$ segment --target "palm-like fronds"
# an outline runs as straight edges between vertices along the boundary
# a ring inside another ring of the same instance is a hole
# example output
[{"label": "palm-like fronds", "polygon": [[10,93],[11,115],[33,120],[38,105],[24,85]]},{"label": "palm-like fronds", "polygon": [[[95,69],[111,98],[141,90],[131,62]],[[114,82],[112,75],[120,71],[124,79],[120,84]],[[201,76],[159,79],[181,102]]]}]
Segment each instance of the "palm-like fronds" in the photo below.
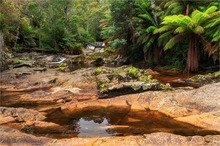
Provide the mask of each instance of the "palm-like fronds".
[{"label": "palm-like fronds", "polygon": [[[139,44],[138,48],[142,47],[145,54],[148,53],[152,53],[153,49],[158,49],[157,41],[159,36],[159,34],[155,34],[156,30],[157,32],[158,26],[156,20],[154,19],[154,15],[152,10],[150,1],[142,0],[135,2],[135,19],[134,21],[137,25],[136,30],[135,28],[137,39],[137,43]],[[157,62],[155,58],[158,58],[157,54],[154,54],[154,57],[155,63]],[[149,57],[148,59],[150,60]]]},{"label": "palm-like fronds", "polygon": [[[201,40],[205,40],[204,38],[204,34],[206,34],[211,40],[212,41],[219,41],[220,37],[220,12],[216,13],[217,7],[213,6],[209,8],[204,12],[202,12],[198,10],[192,11],[194,12],[190,15],[192,16],[186,16],[181,14],[177,15],[167,16],[163,19],[162,25],[164,25],[155,32],[162,34],[159,38],[160,42],[162,38],[163,41],[165,39],[164,38],[172,33],[172,37],[167,41],[165,46],[164,49],[165,50],[171,49],[173,47],[182,40],[188,37],[189,43],[188,52],[187,67],[187,71],[196,71],[198,67],[198,60],[193,62],[193,56],[191,55],[196,55],[198,51],[197,46],[200,42],[196,39],[200,38]],[[204,48],[207,48],[208,41],[202,41]],[[205,49],[210,52],[213,50],[209,49]],[[215,45],[214,48],[216,48]],[[194,57],[197,58],[199,57]]]},{"label": "palm-like fronds", "polygon": [[193,9],[197,9],[201,6],[205,5],[207,3],[211,3],[209,2],[208,2],[204,0],[205,1],[189,0],[171,0],[165,4],[164,7],[166,10],[166,15],[171,15],[182,14],[187,15],[188,12],[189,14],[194,11],[193,10]]}]

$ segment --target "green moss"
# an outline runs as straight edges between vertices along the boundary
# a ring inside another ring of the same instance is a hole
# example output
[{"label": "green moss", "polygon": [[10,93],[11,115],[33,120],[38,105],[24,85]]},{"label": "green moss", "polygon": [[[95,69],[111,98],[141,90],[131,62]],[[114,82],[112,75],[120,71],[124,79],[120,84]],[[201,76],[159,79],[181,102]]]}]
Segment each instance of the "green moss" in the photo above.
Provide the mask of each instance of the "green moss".
[{"label": "green moss", "polygon": [[148,80],[152,80],[153,78],[153,76],[152,75],[148,75]]},{"label": "green moss", "polygon": [[67,64],[65,63],[60,63],[58,70],[63,71],[61,72],[65,72],[69,71],[69,68]]},{"label": "green moss", "polygon": [[31,59],[28,57],[23,57],[22,59],[26,61],[29,61]]},{"label": "green moss", "polygon": [[131,66],[129,70],[129,75],[134,76],[132,77],[137,77],[138,73],[139,73],[139,69],[132,66]]},{"label": "green moss", "polygon": [[100,84],[99,87],[99,91],[102,92],[107,91],[107,85],[103,83],[104,84]]},{"label": "green moss", "polygon": [[143,82],[147,82],[148,80],[148,76],[144,75],[140,77],[139,80],[139,81]]},{"label": "green moss", "polygon": [[110,53],[112,53],[116,52],[116,49],[115,49],[111,47],[107,47],[106,49],[105,47],[105,52]]},{"label": "green moss", "polygon": [[218,71],[214,73],[215,78],[216,77],[220,76],[220,71]]},{"label": "green moss", "polygon": [[162,85],[162,89],[164,90],[168,90],[172,89],[171,85],[168,83],[164,84],[166,85]]},{"label": "green moss", "polygon": [[15,61],[14,64],[21,64],[23,61],[19,59]]},{"label": "green moss", "polygon": [[96,70],[96,74],[102,74],[103,73],[102,68],[98,67]]}]

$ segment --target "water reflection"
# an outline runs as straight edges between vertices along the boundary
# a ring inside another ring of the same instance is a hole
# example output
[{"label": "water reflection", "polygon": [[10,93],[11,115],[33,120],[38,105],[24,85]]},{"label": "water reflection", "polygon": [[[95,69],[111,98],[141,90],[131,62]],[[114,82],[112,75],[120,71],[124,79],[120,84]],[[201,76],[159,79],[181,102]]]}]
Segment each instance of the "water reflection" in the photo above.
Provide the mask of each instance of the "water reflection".
[{"label": "water reflection", "polygon": [[61,139],[60,138],[82,137],[80,138],[89,137],[99,137],[116,136],[139,135],[152,133],[159,132],[164,132],[187,136],[200,135],[210,135],[219,134],[219,131],[210,131],[205,129],[181,122],[175,120],[157,111],[131,111],[123,110],[117,107],[113,110],[93,110],[89,109],[82,111],[77,112],[73,115],[64,114],[60,109],[48,115],[48,118],[46,119],[47,125],[34,125],[29,126],[19,125],[19,123],[14,123],[17,125],[9,125],[5,125],[11,127],[16,128],[24,132],[32,134],[38,136],[44,136]]},{"label": "water reflection", "polygon": [[134,111],[120,110],[118,107],[118,110],[109,111],[103,110],[90,110],[77,113],[74,115],[64,115],[61,111],[54,113],[48,117],[47,121],[52,122],[58,124],[63,127],[63,131],[62,135],[52,135],[53,137],[58,138],[83,137],[97,137],[116,136],[135,135],[152,133],[157,132],[165,132],[188,136],[194,135],[198,135],[215,134],[215,132],[205,130],[201,128],[177,121],[163,114],[156,111]]},{"label": "water reflection", "polygon": [[85,118],[80,118],[79,122],[78,122],[80,126],[79,129],[79,133],[78,137],[92,137],[96,136],[94,137],[105,136],[112,136],[116,134],[116,131],[114,131],[108,130],[108,126],[109,124],[107,119],[105,118],[99,118],[95,120],[89,120]]}]

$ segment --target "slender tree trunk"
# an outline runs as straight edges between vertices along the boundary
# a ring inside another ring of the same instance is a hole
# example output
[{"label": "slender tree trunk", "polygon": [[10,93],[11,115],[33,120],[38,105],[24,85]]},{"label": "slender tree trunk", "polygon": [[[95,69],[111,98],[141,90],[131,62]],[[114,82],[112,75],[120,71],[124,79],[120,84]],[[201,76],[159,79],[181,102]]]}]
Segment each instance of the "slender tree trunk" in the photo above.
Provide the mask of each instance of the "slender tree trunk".
[{"label": "slender tree trunk", "polygon": [[186,16],[189,16],[189,4],[187,4],[186,9]]},{"label": "slender tree trunk", "polygon": [[20,26],[17,26],[16,31],[16,38],[14,44],[14,49],[16,47],[18,38],[19,38],[19,32]]},{"label": "slender tree trunk", "polygon": [[[2,29],[1,23],[0,25],[0,71],[2,71],[3,65],[3,50],[4,42],[3,33],[1,27]],[[0,97],[0,99],[0,105],[2,105],[1,103],[2,101]],[[2,4],[2,0],[0,0],[0,4]],[[1,72],[0,74],[1,76]],[[1,92],[0,94],[1,96]]]},{"label": "slender tree trunk", "polygon": [[[6,61],[4,55],[3,49],[4,45],[4,41],[3,34],[2,30],[0,30],[0,72],[4,70],[5,70],[6,66],[5,62],[6,64]],[[0,74],[1,76],[1,72]]]},{"label": "slender tree trunk", "polygon": [[186,72],[198,72],[199,56],[198,48],[197,45],[198,47],[197,41],[195,36],[192,36],[190,42],[189,41],[189,46],[187,56],[187,61]]},{"label": "slender tree trunk", "polygon": [[1,29],[0,31],[0,58],[2,59],[3,52],[3,48],[4,44],[3,33]]},{"label": "slender tree trunk", "polygon": [[159,65],[160,51],[158,46],[155,42],[154,45],[152,46],[154,46],[153,50],[154,54],[154,63],[155,65]]}]

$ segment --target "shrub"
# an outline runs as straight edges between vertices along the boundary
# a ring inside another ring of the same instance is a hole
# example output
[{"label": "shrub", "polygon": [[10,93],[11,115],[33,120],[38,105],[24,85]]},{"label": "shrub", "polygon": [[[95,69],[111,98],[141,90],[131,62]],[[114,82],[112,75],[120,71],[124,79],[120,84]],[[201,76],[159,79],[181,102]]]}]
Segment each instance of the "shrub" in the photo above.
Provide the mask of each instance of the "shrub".
[{"label": "shrub", "polygon": [[152,80],[153,76],[152,75],[148,75],[148,80]]},{"label": "shrub", "polygon": [[139,69],[132,66],[131,66],[129,70],[129,75],[134,76],[132,77],[137,77],[138,73],[139,73]]},{"label": "shrub", "polygon": [[142,75],[139,79],[139,81],[143,82],[147,82],[148,80],[148,76],[143,75],[143,77]]},{"label": "shrub", "polygon": [[69,68],[67,64],[65,63],[60,63],[59,68],[58,68],[60,71],[65,72],[69,71]]}]

